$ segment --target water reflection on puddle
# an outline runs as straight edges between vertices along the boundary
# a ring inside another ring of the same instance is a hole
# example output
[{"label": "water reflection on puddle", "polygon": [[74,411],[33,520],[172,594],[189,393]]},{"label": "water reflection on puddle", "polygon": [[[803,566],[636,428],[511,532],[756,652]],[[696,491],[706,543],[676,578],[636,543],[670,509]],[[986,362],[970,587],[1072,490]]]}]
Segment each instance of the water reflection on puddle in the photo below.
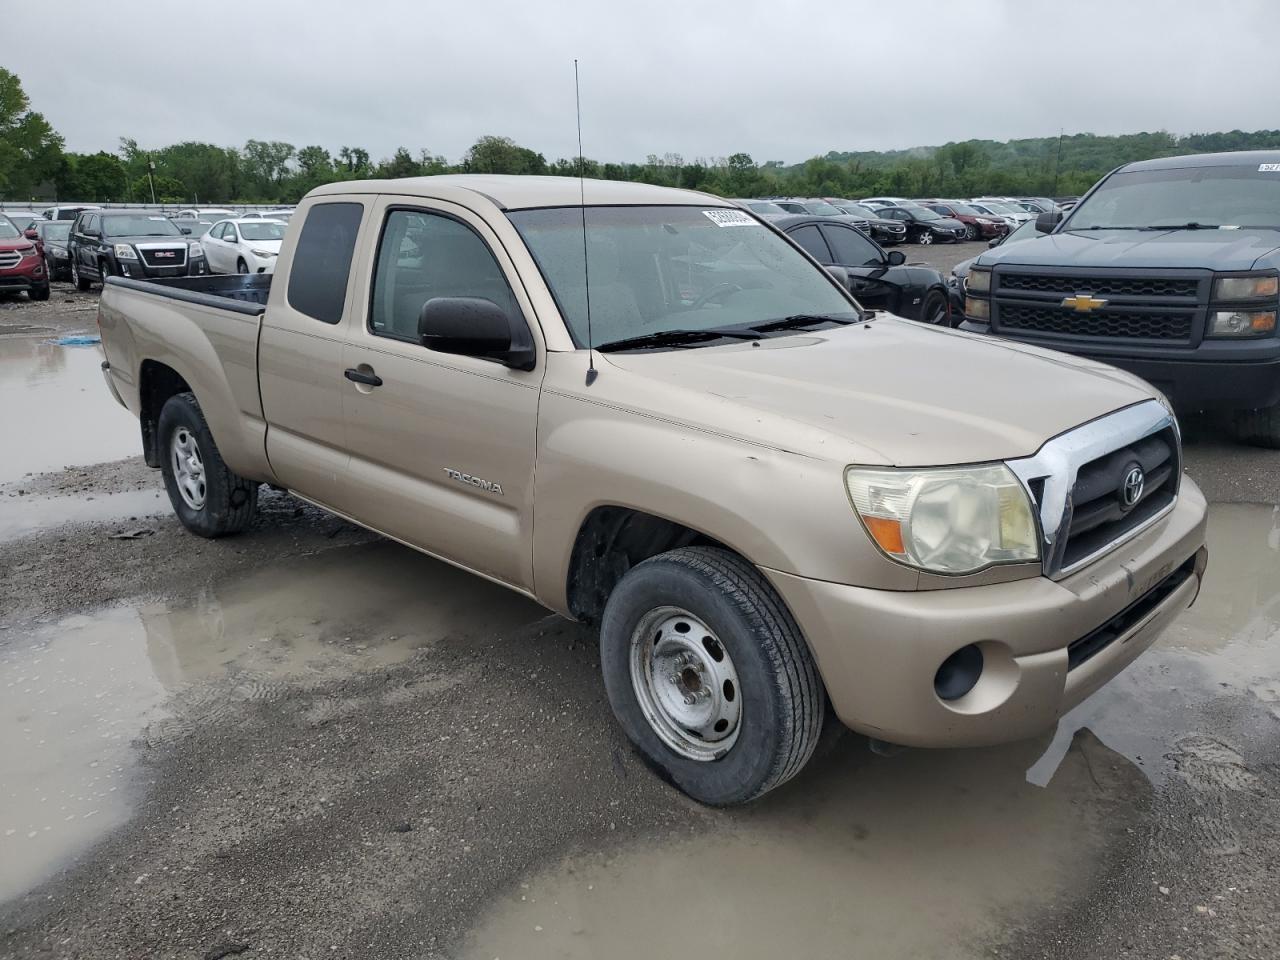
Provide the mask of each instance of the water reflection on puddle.
[{"label": "water reflection on puddle", "polygon": [[77,522],[100,522],[152,517],[169,512],[171,508],[165,492],[157,489],[142,489],[83,497],[71,496],[7,496],[0,500],[0,540],[14,539],[47,530],[62,524]]},{"label": "water reflection on puddle", "polygon": [[0,901],[24,891],[129,816],[136,743],[156,721],[166,719],[169,697],[193,684],[219,684],[218,696],[234,701],[267,696],[280,685],[336,678],[357,670],[404,659],[419,647],[445,637],[500,633],[546,616],[542,608],[492,584],[387,542],[299,558],[176,604],[152,603],[118,607],[25,631],[12,627],[0,633]]},{"label": "water reflection on puddle", "polygon": [[119,459],[141,452],[137,422],[109,393],[100,370],[103,357],[100,347],[62,347],[34,338],[0,338],[0,443],[0,484],[10,483],[30,473]]}]

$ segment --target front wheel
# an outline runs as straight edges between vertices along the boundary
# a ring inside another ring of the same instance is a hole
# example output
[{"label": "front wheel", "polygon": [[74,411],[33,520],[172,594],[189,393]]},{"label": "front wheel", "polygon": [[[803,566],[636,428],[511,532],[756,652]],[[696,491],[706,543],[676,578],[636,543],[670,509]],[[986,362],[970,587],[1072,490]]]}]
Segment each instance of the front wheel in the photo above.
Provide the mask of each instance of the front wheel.
[{"label": "front wheel", "polygon": [[72,282],[78,291],[82,292],[86,292],[90,289],[91,283],[88,279],[83,277],[80,272],[78,261],[73,259],[71,263],[71,270]]},{"label": "front wheel", "polygon": [[50,287],[46,283],[45,285],[31,288],[29,294],[30,299],[34,301],[47,301],[50,297]]},{"label": "front wheel", "polygon": [[938,326],[949,326],[946,296],[935,291],[930,293],[926,297],[920,313],[920,319],[927,324]]},{"label": "front wheel", "polygon": [[623,730],[650,764],[682,791],[704,804],[723,806],[751,801],[787,781],[804,767],[819,740],[825,708],[825,694],[808,646],[777,592],[754,566],[727,550],[689,546],[656,556],[634,567],[623,577],[607,601],[600,632],[602,670],[610,703]]},{"label": "front wheel", "polygon": [[923,230],[918,235],[917,242],[922,245],[933,245],[934,239],[932,232],[928,230]]},{"label": "front wheel", "polygon": [[965,225],[965,241],[972,241],[978,239],[978,227],[974,224],[970,223]]},{"label": "front wheel", "polygon": [[1280,449],[1280,404],[1269,407],[1235,412],[1233,419],[1233,424],[1235,435],[1238,441],[1255,446],[1272,449]]},{"label": "front wheel", "polygon": [[188,530],[202,537],[215,538],[243,531],[252,520],[256,508],[258,484],[240,477],[229,469],[220,455],[198,403],[191,392],[172,396],[161,409],[157,429],[162,471],[167,492],[176,515]]}]

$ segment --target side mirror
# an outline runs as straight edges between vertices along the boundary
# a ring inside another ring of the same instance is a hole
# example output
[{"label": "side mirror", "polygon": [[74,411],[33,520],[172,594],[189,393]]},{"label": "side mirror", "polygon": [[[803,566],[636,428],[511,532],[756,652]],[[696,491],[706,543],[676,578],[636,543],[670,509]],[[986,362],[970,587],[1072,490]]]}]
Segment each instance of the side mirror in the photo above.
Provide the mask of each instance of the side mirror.
[{"label": "side mirror", "polygon": [[185,235],[190,235],[192,232],[192,228],[184,226],[180,227],[180,231]]},{"label": "side mirror", "polygon": [[847,290],[849,289],[849,277],[848,273],[844,267],[837,265],[825,265],[824,268],[841,286]]},{"label": "side mirror", "polygon": [[418,335],[423,346],[438,352],[495,359],[515,369],[533,370],[535,356],[533,348],[513,348],[511,322],[504,310],[488,299],[469,297],[436,297],[427,301],[419,312]]},{"label": "side mirror", "polygon": [[906,256],[899,250],[887,251],[886,261],[889,266],[897,266],[906,263]]},{"label": "side mirror", "polygon": [[994,248],[1003,243],[1007,235],[997,236],[988,241],[988,248]]},{"label": "side mirror", "polygon": [[24,232],[24,238],[31,240],[37,240],[39,236],[38,231],[33,227],[28,227]]},{"label": "side mirror", "polygon": [[1055,228],[1062,220],[1062,214],[1056,210],[1038,214],[1035,221],[1037,233],[1047,234],[1052,233]]}]

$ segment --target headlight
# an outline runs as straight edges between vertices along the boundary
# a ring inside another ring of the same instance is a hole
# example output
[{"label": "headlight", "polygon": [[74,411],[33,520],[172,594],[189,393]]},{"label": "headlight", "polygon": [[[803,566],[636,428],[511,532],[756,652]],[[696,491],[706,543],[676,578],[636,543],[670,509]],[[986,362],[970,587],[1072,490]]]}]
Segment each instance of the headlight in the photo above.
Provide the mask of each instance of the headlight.
[{"label": "headlight", "polygon": [[971,573],[994,564],[1037,561],[1039,557],[1038,535],[1030,500],[1017,478],[1004,464],[986,466],[928,469],[847,468],[845,480],[851,501],[866,530],[881,551],[894,560],[922,570],[946,574]]},{"label": "headlight", "polygon": [[275,252],[264,250],[252,249],[251,253],[257,257],[264,258],[274,257],[279,255]]},{"label": "headlight", "polygon": [[975,267],[970,270],[966,283],[966,290],[976,293],[989,293],[991,288],[991,273],[989,269]]},{"label": "headlight", "polygon": [[976,222],[980,224],[986,225],[990,225],[995,222],[989,219],[981,218],[976,218]]},{"label": "headlight", "polygon": [[1219,300],[1242,300],[1275,297],[1280,289],[1280,279],[1276,276],[1257,276],[1253,277],[1227,277],[1216,279],[1214,297]]},{"label": "headlight", "polygon": [[20,256],[24,258],[33,258],[38,256],[37,248],[34,246],[19,249]]},{"label": "headlight", "polygon": [[136,254],[132,246],[128,244],[119,243],[114,245],[114,255],[117,260],[134,260],[138,259]]},{"label": "headlight", "polygon": [[1211,313],[1207,336],[1216,338],[1265,336],[1276,330],[1276,311],[1218,311]]},{"label": "headlight", "polygon": [[199,243],[189,244],[189,259],[196,259],[203,258],[205,254],[202,247]]}]

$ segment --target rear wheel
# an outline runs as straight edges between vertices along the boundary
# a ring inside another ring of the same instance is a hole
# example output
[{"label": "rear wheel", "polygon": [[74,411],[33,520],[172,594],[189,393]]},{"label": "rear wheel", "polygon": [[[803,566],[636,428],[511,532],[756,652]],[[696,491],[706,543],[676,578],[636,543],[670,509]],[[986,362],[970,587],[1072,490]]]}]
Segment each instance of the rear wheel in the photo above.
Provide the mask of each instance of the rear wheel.
[{"label": "rear wheel", "polygon": [[1233,425],[1236,438],[1241,442],[1255,446],[1273,449],[1280,449],[1280,404],[1269,407],[1235,412]]},{"label": "rear wheel", "polygon": [[202,412],[193,394],[186,392],[171,397],[161,410],[157,431],[163,477],[172,506],[182,524],[190,531],[204,537],[215,538],[243,531],[252,520],[256,507],[258,484],[240,477],[228,468],[217,449]]},{"label": "rear wheel", "polygon": [[826,698],[806,642],[778,594],[754,566],[727,550],[688,546],[639,563],[623,577],[607,601],[600,632],[602,670],[610,702],[623,730],[657,772],[695,800],[722,807],[752,800],[784,783],[802,769],[819,741]]}]

